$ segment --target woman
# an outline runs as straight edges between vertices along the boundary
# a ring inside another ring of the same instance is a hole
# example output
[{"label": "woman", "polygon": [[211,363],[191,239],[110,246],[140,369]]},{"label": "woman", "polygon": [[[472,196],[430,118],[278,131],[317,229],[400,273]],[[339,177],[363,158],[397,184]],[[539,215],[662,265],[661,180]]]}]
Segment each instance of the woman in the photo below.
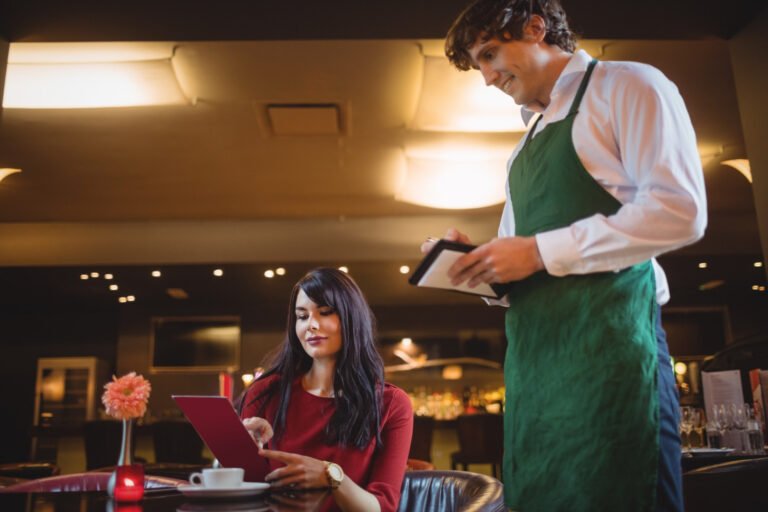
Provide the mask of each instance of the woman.
[{"label": "woman", "polygon": [[280,348],[270,369],[251,386],[243,402],[241,417],[247,429],[261,446],[260,453],[265,457],[264,480],[277,487],[309,488],[331,488],[335,502],[341,510],[393,511],[397,508],[412,435],[413,415],[409,398],[402,390],[384,382],[382,360],[375,347],[374,317],[360,289],[347,274],[332,268],[319,268],[308,273],[295,285],[290,298],[286,339]]}]

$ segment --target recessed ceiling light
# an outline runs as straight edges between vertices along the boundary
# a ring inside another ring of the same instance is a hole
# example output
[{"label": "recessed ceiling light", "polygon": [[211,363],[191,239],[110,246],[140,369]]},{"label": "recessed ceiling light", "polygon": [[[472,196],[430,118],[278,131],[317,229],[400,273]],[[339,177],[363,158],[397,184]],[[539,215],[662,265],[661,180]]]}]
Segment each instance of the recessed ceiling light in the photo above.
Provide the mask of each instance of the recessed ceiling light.
[{"label": "recessed ceiling light", "polygon": [[153,270],[151,273],[152,277],[158,278],[162,275],[160,270]]},{"label": "recessed ceiling light", "polygon": [[337,268],[341,271],[348,274],[349,270],[347,266],[341,266]]},{"label": "recessed ceiling light", "polygon": [[401,344],[405,347],[411,346],[413,342],[411,338],[407,337],[401,339]]},{"label": "recessed ceiling light", "polygon": [[410,267],[406,265],[402,265],[399,270],[401,274],[406,274],[410,271]]},{"label": "recessed ceiling light", "polygon": [[136,300],[135,297],[136,296],[130,295],[126,297],[126,298],[128,302],[134,302]]},{"label": "recessed ceiling light", "polygon": [[285,268],[281,267],[278,267],[275,271],[276,274],[280,276],[282,276],[286,274],[286,272]]},{"label": "recessed ceiling light", "polygon": [[87,274],[81,274],[80,277],[81,280],[87,280],[91,277]]},{"label": "recessed ceiling light", "polygon": [[119,289],[118,285],[116,284],[111,284],[110,286],[109,284],[109,289],[113,291],[115,291]]},{"label": "recessed ceiling light", "polygon": [[753,263],[753,265],[754,267],[759,268],[763,267],[763,262],[761,261],[757,261]]},{"label": "recessed ceiling light", "polygon": [[213,270],[213,275],[217,277],[219,277],[223,276],[223,270],[221,269],[217,269]]},{"label": "recessed ceiling light", "polygon": [[759,291],[759,285],[752,285],[752,287],[751,287],[753,291]]},{"label": "recessed ceiling light", "polygon": [[269,269],[264,272],[264,276],[267,278],[273,278],[275,274],[275,273],[273,270]]},{"label": "recessed ceiling light", "polygon": [[95,278],[97,278],[101,275],[97,272],[91,272],[90,275],[90,277]]},{"label": "recessed ceiling light", "polygon": [[114,276],[112,275],[114,274],[107,273],[103,276],[105,280],[112,280]]},{"label": "recessed ceiling light", "polygon": [[127,298],[125,297],[119,297],[118,301],[121,303],[125,303],[127,302]]},{"label": "recessed ceiling light", "polygon": [[709,268],[708,267],[708,263],[706,262],[702,262],[698,263],[698,268],[703,269]]}]

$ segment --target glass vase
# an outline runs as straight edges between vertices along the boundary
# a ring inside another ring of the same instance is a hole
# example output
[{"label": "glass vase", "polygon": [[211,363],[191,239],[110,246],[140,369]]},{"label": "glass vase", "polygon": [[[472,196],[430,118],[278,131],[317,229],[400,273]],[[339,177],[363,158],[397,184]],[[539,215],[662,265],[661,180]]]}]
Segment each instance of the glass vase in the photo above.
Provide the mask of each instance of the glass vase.
[{"label": "glass vase", "polygon": [[115,468],[112,473],[108,482],[107,491],[110,497],[118,501],[127,501],[131,502],[141,500],[143,496],[144,482],[144,474],[143,467],[139,464],[135,464],[133,458],[133,419],[123,419],[123,425],[122,438],[120,455]]}]

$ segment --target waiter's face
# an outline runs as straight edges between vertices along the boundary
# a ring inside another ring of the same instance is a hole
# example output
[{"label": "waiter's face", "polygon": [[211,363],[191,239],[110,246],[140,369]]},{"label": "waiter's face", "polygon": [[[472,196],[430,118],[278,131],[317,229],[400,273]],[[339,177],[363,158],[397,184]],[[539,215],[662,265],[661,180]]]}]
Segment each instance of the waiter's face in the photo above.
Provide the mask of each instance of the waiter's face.
[{"label": "waiter's face", "polygon": [[482,34],[469,50],[470,55],[476,67],[483,75],[486,85],[496,87],[506,94],[512,97],[517,104],[537,110],[536,104],[548,100],[544,69],[546,55],[541,50],[539,39],[534,35],[530,35],[527,27],[523,35],[523,39],[517,40],[501,40],[495,37],[484,42]]}]

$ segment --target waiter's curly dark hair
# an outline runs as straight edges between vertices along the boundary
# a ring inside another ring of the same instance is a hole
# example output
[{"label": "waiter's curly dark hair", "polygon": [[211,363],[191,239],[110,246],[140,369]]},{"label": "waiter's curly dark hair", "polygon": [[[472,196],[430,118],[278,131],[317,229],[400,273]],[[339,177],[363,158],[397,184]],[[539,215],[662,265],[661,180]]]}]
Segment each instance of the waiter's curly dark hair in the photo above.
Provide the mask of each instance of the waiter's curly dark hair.
[{"label": "waiter's curly dark hair", "polygon": [[541,16],[546,23],[546,34],[544,40],[547,44],[555,45],[568,52],[573,52],[576,44],[575,36],[568,25],[565,12],[558,0],[474,0],[455,20],[446,37],[445,52],[450,62],[460,70],[468,70],[475,67],[468,49],[473,46],[481,35],[484,41],[496,38],[505,41],[522,39],[525,26],[533,14]]}]

